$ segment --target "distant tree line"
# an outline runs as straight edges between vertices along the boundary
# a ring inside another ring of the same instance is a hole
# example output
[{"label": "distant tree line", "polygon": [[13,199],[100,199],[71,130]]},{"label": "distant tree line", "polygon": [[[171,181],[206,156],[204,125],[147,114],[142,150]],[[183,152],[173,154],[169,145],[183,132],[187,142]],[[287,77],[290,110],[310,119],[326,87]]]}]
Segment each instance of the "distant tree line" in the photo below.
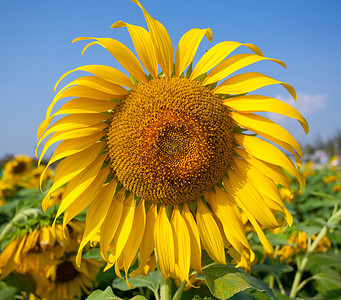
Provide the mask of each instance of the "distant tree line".
[{"label": "distant tree line", "polygon": [[324,139],[320,136],[317,136],[317,137],[312,144],[308,144],[302,148],[304,148],[304,153],[309,154],[314,154],[317,150],[322,150],[326,152],[328,156],[340,155],[341,145],[341,130],[338,130],[332,137],[326,140],[322,140]]}]

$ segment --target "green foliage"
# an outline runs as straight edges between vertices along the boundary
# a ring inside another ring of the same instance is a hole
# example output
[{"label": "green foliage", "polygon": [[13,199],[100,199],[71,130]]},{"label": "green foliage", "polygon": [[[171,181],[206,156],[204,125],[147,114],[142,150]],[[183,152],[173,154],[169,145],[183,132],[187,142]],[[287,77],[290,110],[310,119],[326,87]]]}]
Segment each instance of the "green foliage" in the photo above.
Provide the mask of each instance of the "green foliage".
[{"label": "green foliage", "polygon": [[269,287],[261,281],[240,269],[236,268],[232,265],[219,265],[215,264],[207,267],[203,269],[203,273],[207,284],[212,294],[216,297],[220,299],[225,299],[231,297],[235,294],[239,292],[244,291],[248,289],[253,289],[260,292],[264,292],[268,296],[275,299],[273,293]]}]

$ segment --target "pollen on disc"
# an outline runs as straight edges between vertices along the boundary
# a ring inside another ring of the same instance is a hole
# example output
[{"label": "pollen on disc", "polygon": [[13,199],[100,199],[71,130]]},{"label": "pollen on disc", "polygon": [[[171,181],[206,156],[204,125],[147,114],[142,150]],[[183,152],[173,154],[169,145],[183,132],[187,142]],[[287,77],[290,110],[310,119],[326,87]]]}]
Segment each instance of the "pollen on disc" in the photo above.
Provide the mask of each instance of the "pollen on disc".
[{"label": "pollen on disc", "polygon": [[128,97],[120,102],[114,109],[107,136],[107,149],[109,154],[111,170],[126,189],[131,191],[143,199],[159,203],[169,204],[182,203],[194,200],[213,187],[226,173],[229,167],[234,143],[233,134],[233,128],[228,109],[222,103],[219,97],[213,94],[211,90],[203,86],[197,81],[193,81],[186,78],[162,78],[139,84],[132,90]]}]

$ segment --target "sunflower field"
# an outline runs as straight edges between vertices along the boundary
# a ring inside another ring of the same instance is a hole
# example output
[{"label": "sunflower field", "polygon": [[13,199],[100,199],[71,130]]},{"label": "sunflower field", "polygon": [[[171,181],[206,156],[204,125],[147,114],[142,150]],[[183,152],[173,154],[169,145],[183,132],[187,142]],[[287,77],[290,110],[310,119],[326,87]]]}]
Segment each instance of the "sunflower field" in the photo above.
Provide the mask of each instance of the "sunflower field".
[{"label": "sunflower field", "polygon": [[[54,171],[49,171],[42,187],[44,194],[39,190],[39,179],[43,168],[37,166],[35,161],[25,156],[17,156],[1,166],[0,194],[1,198],[0,217],[1,227],[0,240],[1,244],[0,265],[1,278],[0,287],[0,299],[131,299],[159,299],[160,275],[154,260],[151,256],[141,275],[129,279],[129,285],[111,269],[104,271],[105,265],[96,242],[86,247],[82,255],[82,263],[79,268],[74,262],[85,226],[86,210],[71,221],[63,233],[61,217],[52,225],[64,188],[54,193],[46,214],[41,210],[41,202],[53,180]],[[174,299],[225,299],[232,296],[232,299],[290,299],[295,298],[340,299],[341,289],[340,225],[341,211],[341,170],[334,167],[315,168],[311,162],[303,168],[307,183],[303,191],[299,192],[299,183],[293,178],[291,182],[291,190],[282,187],[280,193],[294,219],[293,225],[268,230],[264,233],[275,249],[272,254],[266,253],[248,219],[242,217],[250,244],[257,255],[250,269],[246,272],[231,265],[216,264],[207,254],[203,253],[202,260],[203,273],[199,274],[192,269],[189,282],[172,281],[172,288]],[[129,271],[139,268],[135,262]]]}]

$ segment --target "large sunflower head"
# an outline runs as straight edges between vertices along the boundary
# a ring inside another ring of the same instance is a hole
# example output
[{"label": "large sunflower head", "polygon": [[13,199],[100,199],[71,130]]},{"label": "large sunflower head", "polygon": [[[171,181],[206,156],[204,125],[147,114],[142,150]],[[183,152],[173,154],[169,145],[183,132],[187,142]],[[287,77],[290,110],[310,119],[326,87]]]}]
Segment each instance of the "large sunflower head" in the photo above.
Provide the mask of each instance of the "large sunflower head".
[{"label": "large sunflower head", "polygon": [[[156,255],[163,276],[188,281],[190,267],[201,273],[201,256],[203,248],[215,262],[226,264],[226,249],[238,266],[248,267],[254,258],[254,254],[246,238],[240,213],[243,212],[257,233],[268,253],[273,249],[260,228],[274,228],[282,225],[277,216],[280,212],[288,223],[292,224],[292,218],[283,203],[277,186],[290,187],[285,171],[297,178],[304,187],[304,178],[298,169],[302,152],[297,142],[287,131],[272,121],[256,113],[263,112],[279,113],[298,120],[307,133],[307,122],[296,109],[274,98],[248,93],[269,85],[280,84],[296,99],[296,92],[290,85],[254,71],[232,76],[235,71],[259,61],[269,60],[285,67],[284,63],[276,59],[268,58],[253,44],[227,41],[216,44],[203,55],[193,67],[192,62],[198,47],[204,36],[212,42],[212,30],[194,28],[185,33],[178,44],[174,60],[172,43],[164,26],[150,16],[137,0],[132,0],[142,9],[149,30],[121,21],[114,23],[111,28],[126,27],[132,39],[138,58],[124,45],[115,39],[86,37],[74,41],[90,41],[84,49],[96,44],[108,50],[130,75],[130,77],[112,67],[100,65],[86,65],[65,73],[58,82],[73,71],[84,71],[92,74],[74,80],[59,91],[48,108],[46,118],[38,129],[38,145],[51,134],[42,151],[40,161],[51,144],[61,141],[46,167],[63,158],[58,167],[53,184],[43,201],[43,209],[47,208],[50,195],[67,183],[56,218],[64,212],[64,226],[87,206],[86,227],[76,261],[79,265],[82,249],[90,241],[99,240],[102,256],[107,262],[107,268],[114,266],[118,277],[120,268],[127,273],[133,262],[138,258],[139,268],[130,275],[135,276],[143,271],[151,256]],[[73,97],[52,115],[52,110],[56,102],[67,97]],[[233,51],[243,45],[253,53],[230,55]],[[277,144],[295,156],[295,164],[273,144]],[[63,114],[67,115],[50,125],[54,118]]]}]

